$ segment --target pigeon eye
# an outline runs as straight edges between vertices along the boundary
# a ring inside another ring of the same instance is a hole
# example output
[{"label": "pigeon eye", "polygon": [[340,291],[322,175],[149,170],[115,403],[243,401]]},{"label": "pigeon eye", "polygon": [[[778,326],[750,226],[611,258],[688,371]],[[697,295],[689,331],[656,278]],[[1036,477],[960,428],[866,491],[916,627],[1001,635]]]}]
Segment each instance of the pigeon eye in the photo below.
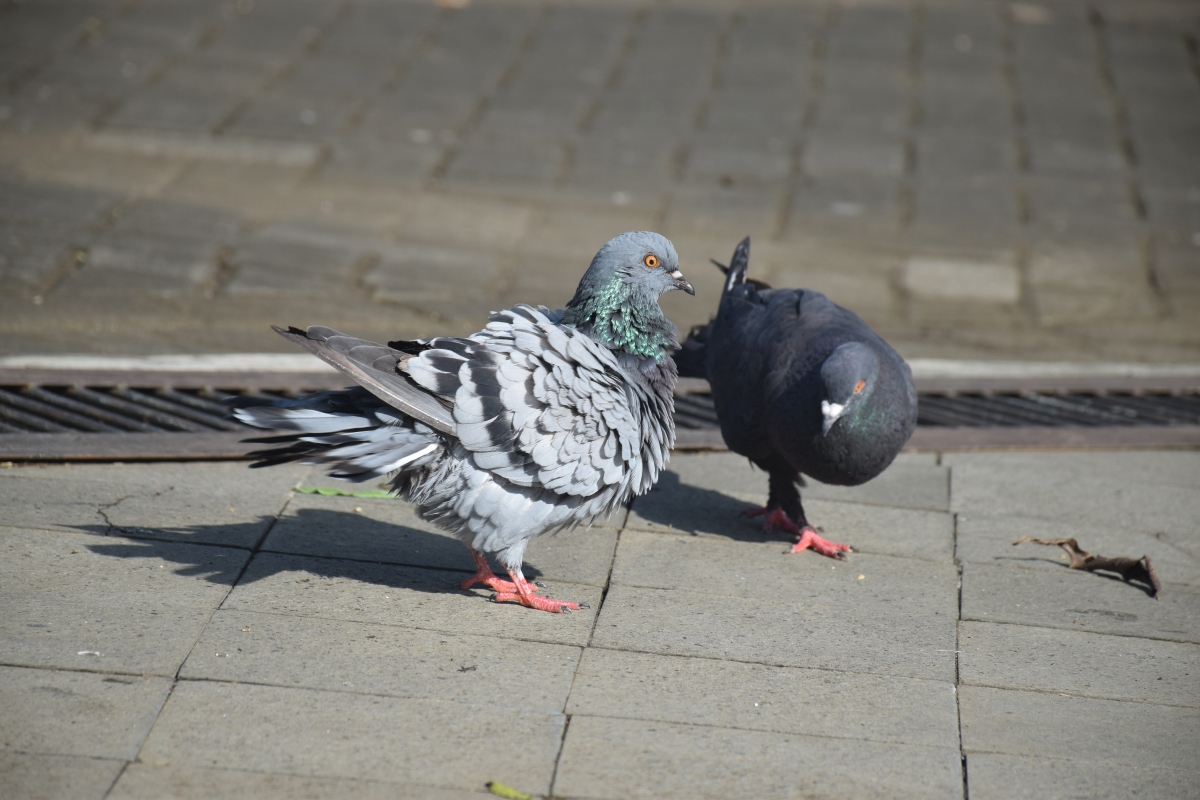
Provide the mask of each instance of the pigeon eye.
[{"label": "pigeon eye", "polygon": [[865,381],[860,380],[855,386],[853,391],[855,394],[859,393],[863,389],[865,385]]},{"label": "pigeon eye", "polygon": [[643,260],[643,264],[648,268],[657,268],[661,263],[659,258],[652,254],[647,254]]}]

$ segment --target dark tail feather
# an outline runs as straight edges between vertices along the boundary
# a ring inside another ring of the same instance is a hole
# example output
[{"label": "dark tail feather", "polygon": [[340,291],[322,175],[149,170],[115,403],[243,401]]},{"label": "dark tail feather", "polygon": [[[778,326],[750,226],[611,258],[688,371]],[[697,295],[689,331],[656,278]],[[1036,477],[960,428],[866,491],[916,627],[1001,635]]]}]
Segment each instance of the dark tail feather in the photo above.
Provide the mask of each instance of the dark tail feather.
[{"label": "dark tail feather", "polygon": [[[712,324],[712,320],[707,324],[693,327],[679,350],[673,355],[680,377],[707,378],[707,346]],[[748,282],[758,287],[760,283],[746,277],[748,266],[750,243],[750,237],[748,236],[739,243],[732,256],[729,267],[715,260],[711,260],[726,276],[722,297],[738,285]],[[763,284],[761,288],[770,288]]]},{"label": "dark tail feather", "polygon": [[726,271],[726,281],[723,289],[722,297],[735,287],[745,282],[748,269],[750,248],[750,237],[746,236],[737,246],[731,258],[730,263]]}]

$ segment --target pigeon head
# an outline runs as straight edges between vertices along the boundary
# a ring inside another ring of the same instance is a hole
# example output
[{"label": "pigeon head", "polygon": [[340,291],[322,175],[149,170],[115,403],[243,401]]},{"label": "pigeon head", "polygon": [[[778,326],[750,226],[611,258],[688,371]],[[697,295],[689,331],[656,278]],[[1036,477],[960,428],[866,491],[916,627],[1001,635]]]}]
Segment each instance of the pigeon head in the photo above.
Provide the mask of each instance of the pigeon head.
[{"label": "pigeon head", "polygon": [[880,366],[877,354],[868,346],[859,342],[848,342],[837,347],[824,361],[820,369],[821,379],[825,389],[825,398],[820,402],[823,420],[822,429],[823,435],[827,435],[837,421],[844,418],[852,419],[856,410],[862,405],[873,390]]},{"label": "pigeon head", "polygon": [[671,242],[657,233],[640,231],[621,234],[605,244],[592,260],[564,314],[563,324],[572,325],[606,346],[646,358],[663,359],[678,346],[674,326],[662,313],[657,301],[664,292],[680,289],[694,295],[694,289],[678,269],[678,257]]}]

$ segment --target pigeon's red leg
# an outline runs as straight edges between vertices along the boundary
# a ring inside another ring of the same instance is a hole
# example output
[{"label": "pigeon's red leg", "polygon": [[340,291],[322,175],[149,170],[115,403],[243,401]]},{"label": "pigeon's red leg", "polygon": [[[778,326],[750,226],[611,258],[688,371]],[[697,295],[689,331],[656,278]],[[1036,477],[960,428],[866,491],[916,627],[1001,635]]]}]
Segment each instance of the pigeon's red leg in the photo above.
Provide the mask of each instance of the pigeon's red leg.
[{"label": "pigeon's red leg", "polygon": [[800,532],[800,539],[788,552],[797,553],[810,548],[820,554],[840,560],[844,558],[843,553],[852,549],[849,545],[834,543],[822,538],[813,527],[806,525]]},{"label": "pigeon's red leg", "polygon": [[516,591],[508,592],[497,592],[493,597],[494,602],[502,602],[515,601],[526,607],[553,613],[559,613],[587,608],[587,604],[555,600],[534,594],[535,587],[527,581],[519,571],[508,570]]},{"label": "pigeon's red leg", "polygon": [[504,580],[495,575],[488,562],[486,556],[467,545],[478,570],[472,577],[462,582],[460,588],[466,590],[479,583],[496,592],[509,593],[517,591],[517,585],[512,582]]},{"label": "pigeon's red leg", "polygon": [[766,515],[763,525],[763,532],[769,532],[774,526],[796,535],[801,535],[801,530],[794,521],[790,519],[780,506],[757,508],[744,512],[744,516],[751,518]]}]

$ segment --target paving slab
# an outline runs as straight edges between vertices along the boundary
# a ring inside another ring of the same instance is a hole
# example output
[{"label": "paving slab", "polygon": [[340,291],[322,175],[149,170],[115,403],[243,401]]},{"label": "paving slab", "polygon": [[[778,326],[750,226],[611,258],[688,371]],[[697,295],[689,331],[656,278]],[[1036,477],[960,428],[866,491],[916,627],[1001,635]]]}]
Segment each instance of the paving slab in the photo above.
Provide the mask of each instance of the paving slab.
[{"label": "paving slab", "polygon": [[[863,554],[847,564],[809,554],[783,555],[777,545],[737,543],[718,537],[667,536],[627,530],[619,544],[610,591],[591,643],[595,646],[649,652],[952,681],[958,575],[954,565]],[[673,620],[670,627],[662,628],[661,618]]]},{"label": "paving slab", "polygon": [[959,626],[959,672],[962,683],[1010,689],[1023,689],[1100,698],[1200,708],[1200,645],[1021,625],[963,621]]},{"label": "paving slab", "polygon": [[265,553],[255,556],[223,607],[230,610],[255,611],[315,619],[335,619],[468,634],[488,635],[561,644],[586,645],[602,595],[599,587],[559,582],[551,583],[543,595],[557,599],[588,603],[591,607],[568,614],[539,613],[514,604],[488,602],[489,591],[478,589],[463,591],[458,588],[465,575],[461,572]]},{"label": "paving slab", "polygon": [[4,750],[30,754],[68,756],[128,760],[134,758],[169,693],[171,682],[168,678],[114,675],[86,672],[6,667],[0,668],[0,736]]},{"label": "paving slab", "polygon": [[219,611],[212,619],[180,672],[180,678],[276,685],[384,696],[447,700],[484,705],[489,704],[549,714],[562,712],[581,651],[575,647],[403,628],[387,625],[237,611]]},{"label": "paving slab", "polygon": [[899,212],[897,206],[898,187],[894,180],[854,176],[799,181],[791,195],[786,232],[787,237],[794,241],[802,241],[817,235],[853,240],[875,239],[880,240],[889,239],[897,233]]},{"label": "paving slab", "polygon": [[245,550],[81,534],[51,533],[0,527],[0,547],[6,555],[0,561],[0,602],[7,611],[0,619],[0,660],[6,663],[173,676],[196,641],[209,617],[226,596],[249,557]]},{"label": "paving slab", "polygon": [[323,800],[330,797],[347,798],[354,800],[393,800],[398,797],[420,800],[479,800],[484,793],[416,785],[411,782],[402,782],[314,777],[283,774],[188,766],[157,765],[135,762],[127,767],[107,797],[111,800],[157,800],[168,797],[178,800],[210,800],[214,797],[274,800]]},{"label": "paving slab", "polygon": [[[295,497],[263,543],[264,551],[389,563],[473,572],[474,568],[466,548],[458,538],[418,518],[414,506],[399,499],[350,498],[300,494]],[[616,544],[617,531],[600,521],[600,526],[538,537],[531,542],[526,555],[524,571],[528,578],[605,586]],[[618,521],[624,513],[614,513],[612,521]]]},{"label": "paving slab", "polygon": [[980,752],[993,752],[1049,758],[1077,759],[1143,767],[1161,767],[1178,770],[1195,770],[1195,743],[1200,732],[1200,709],[1085,698],[1048,693],[962,686],[959,690],[962,725],[963,749],[969,755]]},{"label": "paving slab", "polygon": [[127,763],[122,759],[101,759],[83,756],[39,755],[12,752],[0,752],[0,774],[3,778],[6,796],[16,800],[48,800],[59,797],[77,798],[81,800],[100,800],[106,796]]},{"label": "paving slab", "polygon": [[975,518],[994,516],[1023,516],[1064,522],[1101,529],[1168,533],[1185,540],[1195,541],[1200,505],[1200,452],[1163,452],[947,454],[944,460],[953,470],[953,499],[950,509],[960,514],[960,530],[969,531]]},{"label": "paving slab", "polygon": [[565,711],[572,716],[597,716],[875,741],[949,748],[958,748],[957,714],[953,683],[856,674],[839,671],[790,668],[699,658],[686,658],[592,648],[584,651]]},{"label": "paving slab", "polygon": [[473,790],[492,780],[525,787],[527,791],[545,793],[549,787],[565,720],[561,714],[542,714],[459,703],[203,681],[181,681],[175,688],[139,755],[144,762],[164,761],[178,767],[211,767],[315,777],[401,782],[437,788]]},{"label": "paving slab", "polygon": [[962,780],[958,750],[741,730],[727,728],[581,716],[573,716],[568,730],[554,785],[556,795],[585,798],[670,798],[725,797],[788,798],[833,796],[847,798],[882,797],[961,798]]},{"label": "paving slab", "polygon": [[97,468],[83,465],[24,465],[0,471],[0,504],[6,508],[4,525],[49,530],[63,530],[114,533],[129,537],[224,545],[247,548],[256,544],[287,501],[290,490],[310,468],[297,464],[269,470],[249,470],[244,463],[160,463],[156,464],[112,464]]},{"label": "paving slab", "polygon": [[1011,623],[1186,642],[1200,643],[1200,588],[1183,585],[1171,585],[1152,599],[1143,587],[1125,583],[1119,577],[1065,568],[1060,570],[967,563],[962,568],[962,619],[988,622]]},{"label": "paving slab", "polygon": [[1161,798],[1200,798],[1200,772],[1169,769],[1158,766],[1123,764],[1117,769],[1105,762],[1073,757],[1062,759],[995,753],[972,753],[967,758],[967,769],[972,797],[980,800],[1027,798],[1031,800],[1067,800],[1081,797],[1116,800],[1141,796]]},{"label": "paving slab", "polygon": [[[844,305],[853,305],[858,309],[868,308],[878,312],[886,313],[895,307],[897,298],[888,280],[889,267],[875,270],[869,269],[859,274],[853,274],[848,271],[820,271],[789,269],[782,269],[771,282],[780,285],[809,287],[824,294],[836,303]],[[831,269],[833,265],[823,265],[823,269]]]}]

